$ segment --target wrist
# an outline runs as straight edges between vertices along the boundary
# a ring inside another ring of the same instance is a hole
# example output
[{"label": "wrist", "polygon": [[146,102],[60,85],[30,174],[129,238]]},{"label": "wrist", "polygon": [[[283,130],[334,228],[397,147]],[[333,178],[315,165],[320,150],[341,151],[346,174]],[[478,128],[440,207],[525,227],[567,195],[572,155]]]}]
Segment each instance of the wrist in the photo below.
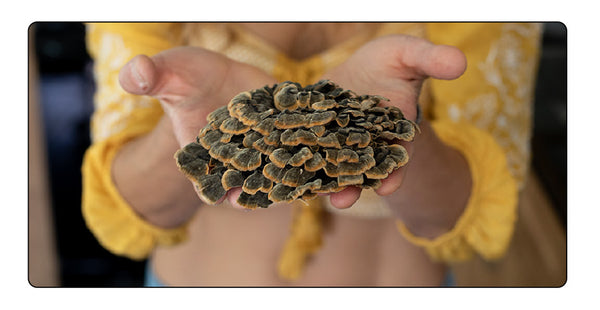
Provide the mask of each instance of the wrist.
[{"label": "wrist", "polygon": [[415,139],[411,159],[405,169],[402,186],[391,195],[386,197],[395,215],[415,235],[427,238],[434,238],[452,229],[467,205],[471,190],[472,182],[469,167],[463,155],[457,150],[443,143],[437,136],[428,121],[423,121],[420,126],[422,131]]},{"label": "wrist", "polygon": [[172,132],[170,120],[163,116],[151,132],[136,138],[123,145],[116,155],[111,168],[113,180],[121,196],[141,218],[154,225],[165,228],[172,228],[183,224],[193,214],[200,203],[189,181],[178,171],[173,156],[178,147]]}]

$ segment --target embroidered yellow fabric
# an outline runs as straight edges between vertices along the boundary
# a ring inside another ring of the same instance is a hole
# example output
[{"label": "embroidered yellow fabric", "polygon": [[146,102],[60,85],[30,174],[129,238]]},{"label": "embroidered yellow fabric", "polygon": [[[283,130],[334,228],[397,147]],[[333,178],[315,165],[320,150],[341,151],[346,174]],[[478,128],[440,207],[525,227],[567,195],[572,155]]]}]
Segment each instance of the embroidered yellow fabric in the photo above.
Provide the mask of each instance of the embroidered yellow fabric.
[{"label": "embroidered yellow fabric", "polygon": [[[110,177],[110,169],[113,156],[128,140],[151,130],[163,113],[157,100],[126,94],[118,84],[118,70],[137,53],[150,55],[177,45],[200,46],[223,54],[235,60],[253,65],[271,74],[280,81],[291,80],[306,84],[316,82],[323,73],[341,63],[363,44],[376,37],[389,34],[407,34],[426,38],[435,43],[454,45],[465,51],[469,65],[463,77],[453,81],[430,80],[426,83],[420,100],[426,117],[433,121],[434,129],[443,141],[461,151],[465,156],[473,173],[473,194],[465,211],[452,231],[433,240],[427,240],[414,236],[399,222],[398,228],[407,239],[417,245],[425,247],[434,259],[449,261],[465,259],[476,252],[489,259],[501,256],[510,240],[516,212],[516,189],[522,187],[530,156],[529,141],[531,133],[531,107],[540,33],[540,26],[536,24],[424,24],[385,23],[375,31],[366,31],[349,40],[322,53],[301,61],[290,59],[271,45],[252,35],[236,24],[92,24],[88,25],[88,47],[94,62],[97,82],[96,109],[92,121],[92,145],[86,154],[82,170],[84,181],[82,209],[88,226],[103,246],[114,253],[137,259],[145,258],[157,245],[174,244],[185,239],[186,227],[168,230],[153,227],[136,215],[119,194]],[[279,265],[280,275],[287,278],[298,277],[306,256],[316,250],[320,244],[319,207],[305,207],[295,218],[291,234]]]},{"label": "embroidered yellow fabric", "polygon": [[83,215],[87,225],[103,247],[116,254],[140,260],[146,258],[157,245],[171,245],[184,241],[187,235],[185,226],[174,229],[161,229],[146,222],[135,213],[119,193],[111,178],[111,169],[113,158],[122,145],[133,138],[148,132],[155,126],[163,113],[159,103],[146,97],[134,96],[122,91],[118,81],[118,74],[121,67],[134,56],[142,53],[151,55],[174,46],[174,38],[172,34],[177,32],[178,28],[171,25],[147,24],[108,24],[88,25],[87,43],[89,52],[94,61],[97,89],[95,95],[95,111],[91,119],[92,145],[86,152],[82,168],[83,182],[82,205]]}]

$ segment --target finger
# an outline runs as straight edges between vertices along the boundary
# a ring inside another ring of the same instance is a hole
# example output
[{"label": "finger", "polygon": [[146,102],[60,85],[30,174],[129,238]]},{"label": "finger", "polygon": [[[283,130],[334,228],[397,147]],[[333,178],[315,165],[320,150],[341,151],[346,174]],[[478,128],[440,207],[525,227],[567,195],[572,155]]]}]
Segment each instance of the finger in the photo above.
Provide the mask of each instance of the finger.
[{"label": "finger", "polygon": [[139,95],[145,95],[150,93],[155,87],[158,74],[156,65],[151,58],[145,55],[138,55],[129,61],[119,72],[119,83],[124,90],[132,94]]},{"label": "finger", "polygon": [[242,192],[242,188],[241,187],[237,187],[229,190],[227,194],[227,199],[232,207],[235,209],[247,211],[251,209],[249,209],[244,207],[237,202],[237,200]]},{"label": "finger", "polygon": [[422,78],[429,77],[447,80],[455,79],[461,76],[466,69],[467,62],[466,57],[458,48],[446,45],[437,45],[425,40],[413,37],[405,37],[401,39],[408,41],[395,44],[397,47],[395,50],[396,60],[412,69],[414,73]]},{"label": "finger", "polygon": [[424,55],[422,66],[423,70],[426,75],[437,79],[450,80],[458,78],[465,72],[467,64],[466,57],[458,48],[445,45],[435,45],[430,49],[428,54]]},{"label": "finger", "polygon": [[350,208],[359,198],[361,193],[361,189],[357,187],[351,186],[337,193],[332,193],[330,196],[330,201],[333,206],[340,209]]},{"label": "finger", "polygon": [[390,195],[400,188],[403,178],[404,174],[404,170],[405,169],[401,168],[394,171],[385,179],[381,180],[382,184],[379,188],[374,191],[378,194],[382,196],[386,196]]}]

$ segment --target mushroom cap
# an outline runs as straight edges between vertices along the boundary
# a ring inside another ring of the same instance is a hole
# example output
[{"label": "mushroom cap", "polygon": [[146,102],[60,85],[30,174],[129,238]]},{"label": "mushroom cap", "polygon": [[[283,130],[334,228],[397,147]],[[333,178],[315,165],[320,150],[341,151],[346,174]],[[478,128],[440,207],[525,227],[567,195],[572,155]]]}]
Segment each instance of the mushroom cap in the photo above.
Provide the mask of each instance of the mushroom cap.
[{"label": "mushroom cap", "polygon": [[307,200],[316,197],[318,193],[331,193],[338,192],[349,186],[377,189],[388,175],[408,162],[408,154],[398,141],[412,141],[419,128],[415,123],[407,119],[397,107],[380,105],[386,98],[375,95],[358,95],[352,91],[344,89],[328,79],[305,87],[289,81],[243,92],[232,98],[228,105],[217,109],[207,116],[208,124],[200,130],[197,139],[176,152],[175,157],[178,167],[195,185],[202,198],[212,204],[218,202],[230,188],[241,187],[242,191],[237,202],[247,208],[265,208],[276,202],[290,202],[297,199]]}]

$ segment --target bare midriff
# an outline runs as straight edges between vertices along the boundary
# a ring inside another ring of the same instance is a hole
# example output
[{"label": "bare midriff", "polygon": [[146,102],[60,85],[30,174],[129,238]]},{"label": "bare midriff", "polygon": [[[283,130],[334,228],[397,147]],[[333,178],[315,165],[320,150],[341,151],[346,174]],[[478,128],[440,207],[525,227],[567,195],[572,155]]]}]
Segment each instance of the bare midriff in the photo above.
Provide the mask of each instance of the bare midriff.
[{"label": "bare midriff", "polygon": [[176,284],[182,286],[404,286],[436,286],[442,283],[445,269],[442,265],[431,262],[425,252],[404,240],[397,230],[393,218],[368,219],[342,215],[330,215],[325,217],[322,248],[308,259],[301,277],[294,281],[285,281],[277,276],[277,263],[289,231],[293,208],[288,205],[279,205],[266,209],[245,212],[223,205],[202,207],[190,224],[190,239],[183,244],[166,248],[158,248],[153,256],[153,266],[157,277],[166,284]]}]

